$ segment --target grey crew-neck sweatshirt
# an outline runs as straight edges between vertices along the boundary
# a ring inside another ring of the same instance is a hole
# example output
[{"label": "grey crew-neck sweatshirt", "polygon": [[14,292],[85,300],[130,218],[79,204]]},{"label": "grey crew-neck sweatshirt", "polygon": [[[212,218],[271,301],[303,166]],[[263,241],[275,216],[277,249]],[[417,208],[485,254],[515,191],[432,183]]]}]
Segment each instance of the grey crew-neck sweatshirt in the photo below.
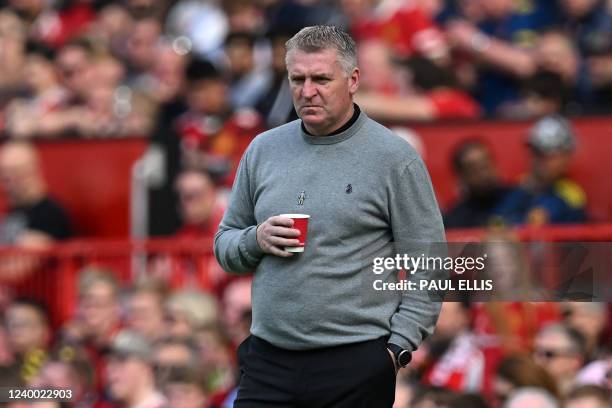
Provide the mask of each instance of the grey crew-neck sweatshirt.
[{"label": "grey crew-neck sweatshirt", "polygon": [[[389,342],[413,351],[433,329],[440,309],[440,303],[431,300],[427,292],[411,291],[374,290],[374,280],[393,282],[398,278],[396,269],[385,270],[381,275],[373,273],[374,258],[394,257],[396,253],[412,256],[426,255],[427,243],[439,243],[445,240],[441,217],[428,173],[420,157],[408,143],[361,112],[356,122],[342,133],[326,136],[312,136],[305,133],[297,120],[263,133],[256,137],[243,155],[230,197],[230,202],[215,238],[215,256],[225,270],[238,273],[254,271],[252,290],[253,319],[251,333],[279,347],[294,350],[305,350],[370,340],[390,335]],[[310,215],[305,251],[290,258],[283,258],[263,253],[256,240],[256,227],[270,217],[283,213],[304,213]],[[439,278],[438,272],[420,270],[414,275],[427,279]]]}]

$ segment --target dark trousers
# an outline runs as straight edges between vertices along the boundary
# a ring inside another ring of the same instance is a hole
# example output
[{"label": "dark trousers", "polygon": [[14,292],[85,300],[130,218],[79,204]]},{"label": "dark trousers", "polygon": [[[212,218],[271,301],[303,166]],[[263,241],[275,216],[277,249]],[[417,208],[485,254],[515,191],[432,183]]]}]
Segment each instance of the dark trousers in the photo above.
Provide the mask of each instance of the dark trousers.
[{"label": "dark trousers", "polygon": [[386,338],[340,346],[304,351],[292,351],[279,348],[255,336],[251,336],[238,347],[238,358],[240,370],[240,380],[237,397],[234,404],[234,408],[269,407],[340,408],[389,408],[393,405],[395,393],[395,372],[392,360],[386,348]]}]

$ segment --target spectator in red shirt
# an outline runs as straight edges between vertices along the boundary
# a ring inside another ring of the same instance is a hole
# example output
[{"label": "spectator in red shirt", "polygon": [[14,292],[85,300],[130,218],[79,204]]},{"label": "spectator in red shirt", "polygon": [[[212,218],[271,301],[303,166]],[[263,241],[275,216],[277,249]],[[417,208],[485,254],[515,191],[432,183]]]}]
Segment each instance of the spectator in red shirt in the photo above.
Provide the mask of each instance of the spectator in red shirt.
[{"label": "spectator in red shirt", "polygon": [[342,6],[344,11],[350,19],[350,30],[357,43],[370,39],[380,39],[391,47],[396,56],[404,58],[417,54],[435,60],[446,59],[448,55],[448,49],[445,38],[442,32],[421,7],[418,1],[410,0],[405,1],[389,0],[342,0]]},{"label": "spectator in red shirt", "polygon": [[[207,172],[195,169],[184,170],[179,176],[175,184],[179,203],[179,213],[183,224],[174,236],[187,240],[198,240],[212,249],[213,239],[223,215],[226,205],[226,199]],[[208,291],[216,289],[226,277],[226,273],[221,269],[211,251],[201,251],[198,255],[188,254],[173,254],[161,253],[152,258],[149,268],[151,274],[171,284],[173,288],[183,287],[197,283],[201,289]]]}]

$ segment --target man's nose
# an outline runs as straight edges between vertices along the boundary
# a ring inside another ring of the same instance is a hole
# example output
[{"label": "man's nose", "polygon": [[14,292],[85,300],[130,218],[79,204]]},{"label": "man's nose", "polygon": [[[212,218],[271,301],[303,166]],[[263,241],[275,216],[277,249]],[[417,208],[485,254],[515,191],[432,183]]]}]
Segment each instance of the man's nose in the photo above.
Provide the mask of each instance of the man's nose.
[{"label": "man's nose", "polygon": [[317,93],[316,83],[315,85],[312,80],[308,79],[306,79],[303,86],[302,90],[302,94],[305,99],[310,99],[314,97]]}]

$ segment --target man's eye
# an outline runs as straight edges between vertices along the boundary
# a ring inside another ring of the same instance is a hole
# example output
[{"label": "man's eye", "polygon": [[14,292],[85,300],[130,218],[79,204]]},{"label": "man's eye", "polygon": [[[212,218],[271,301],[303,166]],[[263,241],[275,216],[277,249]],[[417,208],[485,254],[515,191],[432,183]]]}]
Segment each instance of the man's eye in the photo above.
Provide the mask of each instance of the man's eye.
[{"label": "man's eye", "polygon": [[296,83],[302,83],[304,82],[304,78],[291,78],[291,82]]}]

